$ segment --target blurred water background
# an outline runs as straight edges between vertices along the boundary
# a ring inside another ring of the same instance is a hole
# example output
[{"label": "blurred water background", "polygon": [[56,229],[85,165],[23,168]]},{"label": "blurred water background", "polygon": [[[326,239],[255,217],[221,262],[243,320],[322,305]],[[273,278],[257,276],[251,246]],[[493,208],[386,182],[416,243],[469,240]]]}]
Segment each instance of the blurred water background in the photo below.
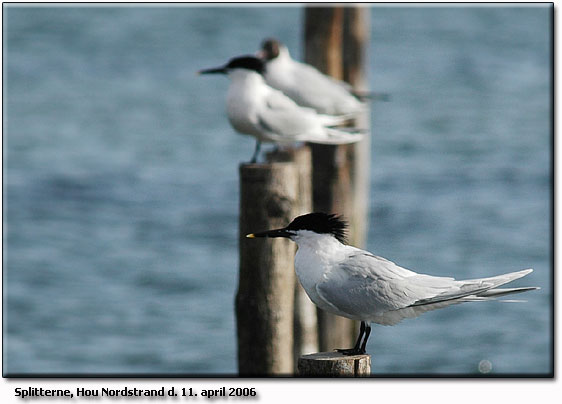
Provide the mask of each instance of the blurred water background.
[{"label": "blurred water background", "polygon": [[[285,41],[295,58],[301,58],[303,13],[300,7],[24,7],[4,6],[4,121],[3,125],[4,285],[4,373],[151,373],[232,374],[237,372],[234,303],[237,281],[238,164],[251,158],[254,140],[234,134],[226,119],[224,103],[228,80],[222,77],[196,77],[197,70],[222,64],[232,56],[254,52],[264,37],[273,36]],[[479,374],[479,364],[492,365],[491,373],[545,373],[551,371],[551,130],[550,9],[546,7],[379,7],[372,8],[368,74],[372,90],[389,93],[392,101],[372,104],[372,153],[368,250],[419,272],[462,278],[481,277],[532,267],[536,271],[515,284],[540,286],[542,290],[521,295],[528,303],[472,303],[432,312],[392,327],[375,326],[369,344],[374,373]]]}]

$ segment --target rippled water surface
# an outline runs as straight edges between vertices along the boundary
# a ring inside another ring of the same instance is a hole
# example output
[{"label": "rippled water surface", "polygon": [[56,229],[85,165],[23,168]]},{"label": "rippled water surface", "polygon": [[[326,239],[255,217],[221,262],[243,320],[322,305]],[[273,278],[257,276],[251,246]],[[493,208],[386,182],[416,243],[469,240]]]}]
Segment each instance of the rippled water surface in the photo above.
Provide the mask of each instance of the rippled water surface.
[{"label": "rippled water surface", "polygon": [[[301,56],[302,10],[296,7],[89,7],[4,7],[4,373],[233,373],[237,371],[234,306],[237,278],[238,163],[249,160],[254,144],[251,138],[234,135],[223,110],[228,81],[221,77],[196,77],[197,70],[218,65],[235,55],[254,52],[265,36],[282,38],[296,58]],[[531,267],[536,271],[516,284],[541,286],[542,290],[525,294],[526,303],[474,303],[432,312],[392,327],[374,326],[369,346],[375,373],[477,374],[480,361],[490,361],[493,373],[548,373],[551,369],[551,209],[550,10],[546,7],[494,8],[372,7],[368,72],[371,89],[390,94],[390,101],[372,104],[372,151],[368,250],[423,273],[461,278],[480,277]]]}]

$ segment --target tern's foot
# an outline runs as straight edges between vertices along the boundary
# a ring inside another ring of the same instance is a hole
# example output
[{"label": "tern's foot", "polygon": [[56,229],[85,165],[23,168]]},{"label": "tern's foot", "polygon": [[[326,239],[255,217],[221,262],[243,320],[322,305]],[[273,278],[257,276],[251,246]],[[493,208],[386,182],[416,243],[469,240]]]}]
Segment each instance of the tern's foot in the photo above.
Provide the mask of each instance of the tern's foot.
[{"label": "tern's foot", "polygon": [[358,355],[362,355],[366,354],[366,351],[364,349],[356,348],[352,348],[348,349],[336,349],[336,351],[341,353],[344,355],[349,356]]}]

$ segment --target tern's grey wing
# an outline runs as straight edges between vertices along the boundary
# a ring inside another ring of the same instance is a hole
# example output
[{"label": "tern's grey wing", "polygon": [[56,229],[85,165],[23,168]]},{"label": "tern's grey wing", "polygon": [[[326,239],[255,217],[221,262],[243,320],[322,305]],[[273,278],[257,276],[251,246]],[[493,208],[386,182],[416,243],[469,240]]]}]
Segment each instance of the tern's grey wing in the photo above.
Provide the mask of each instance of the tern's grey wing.
[{"label": "tern's grey wing", "polygon": [[[482,289],[482,284],[464,283],[456,281],[452,278],[436,277],[417,273],[401,267],[383,258],[364,252],[360,252],[350,256],[339,265],[335,270],[330,273],[325,281],[317,285],[317,292],[327,303],[336,308],[347,317],[366,320],[373,319],[387,312],[403,309],[425,302],[432,303],[436,296],[443,296],[434,302],[470,295]],[[420,313],[427,310],[419,309]]]},{"label": "tern's grey wing", "polygon": [[335,314],[354,319],[372,322],[383,325],[394,325],[407,318],[414,318],[426,312],[468,301],[487,300],[486,298],[479,298],[472,295],[453,299],[443,300],[425,304],[416,304],[416,299],[412,297],[406,289],[401,292],[391,287],[387,287],[383,294],[374,287],[367,287],[356,280],[346,285],[351,286],[347,293],[335,290],[331,287],[327,289],[326,284],[317,285],[317,290],[322,299],[330,303],[332,310]]},{"label": "tern's grey wing", "polygon": [[429,290],[425,287],[419,287],[411,279],[421,276],[414,272],[398,266],[390,261],[365,252],[358,252],[347,257],[340,265],[330,272],[325,280],[315,286],[320,297],[340,312],[340,315],[352,318],[366,320],[377,314],[410,306],[420,299],[432,296],[449,286],[452,280],[448,278],[442,278],[443,285],[439,285],[436,281],[435,291]]},{"label": "tern's grey wing", "polygon": [[447,307],[452,305],[461,303],[468,300],[463,300],[466,298],[460,298],[458,299],[450,300],[417,306],[409,306],[401,309],[393,310],[374,315],[370,318],[368,320],[375,323],[383,325],[395,325],[407,318],[415,318],[426,312]]},{"label": "tern's grey wing", "polygon": [[440,277],[417,273],[401,267],[388,260],[362,251],[349,257],[345,264],[349,268],[348,273],[352,275],[358,275],[394,285],[394,288],[403,291],[416,300],[413,304],[419,305],[431,303],[473,295],[483,296],[482,293],[529,274],[533,269],[528,269],[492,277],[464,280],[456,280],[451,277]]},{"label": "tern's grey wing", "polygon": [[310,90],[314,91],[314,89],[325,91],[326,88],[331,89],[337,89],[338,93],[340,91],[350,94],[353,88],[349,83],[324,74],[314,67],[307,64],[297,62],[299,67],[295,69],[295,74],[300,75],[300,84],[308,86]]},{"label": "tern's grey wing", "polygon": [[273,88],[269,88],[265,101],[268,108],[273,110],[280,111],[284,110],[293,111],[296,109],[307,109],[307,108],[300,106],[293,100],[282,92]]},{"label": "tern's grey wing", "polygon": [[[433,302],[425,303],[420,302],[402,309],[388,311],[371,317],[369,320],[376,323],[384,325],[394,325],[406,318],[414,318],[426,312],[447,307],[453,305],[465,302],[476,301],[485,301],[509,294],[518,293],[539,289],[536,287],[522,287],[518,288],[494,289],[485,291],[477,295],[473,294],[465,296],[443,300],[441,296],[435,298]],[[519,301],[517,300],[509,300],[512,301]]]},{"label": "tern's grey wing", "polygon": [[281,142],[286,141],[288,142],[306,140],[306,136],[317,136],[322,134],[323,129],[315,111],[311,109],[298,106],[296,103],[279,91],[273,90],[269,93],[263,108],[258,113],[258,123],[265,131],[269,132],[271,138],[276,141]]},{"label": "tern's grey wing", "polygon": [[314,67],[307,64],[295,61],[292,71],[293,76],[295,76],[295,82],[298,86],[302,86],[304,92],[320,94],[339,95],[337,96],[347,95],[351,96],[352,87],[350,84],[330,76],[324,74]]},{"label": "tern's grey wing", "polygon": [[[519,292],[536,289],[535,287],[511,288],[501,289],[497,287],[518,279],[532,272],[532,269],[518,271],[491,277],[476,279],[455,281],[451,287],[441,293],[431,297],[421,299],[414,304],[419,305],[424,305],[462,298],[485,297],[496,297]],[[427,275],[422,275],[427,279],[436,278]]]},{"label": "tern's grey wing", "polygon": [[528,274],[532,270],[525,270],[494,277],[460,281],[447,277],[438,277],[417,273],[400,267],[390,261],[362,251],[349,257],[330,274],[326,280],[316,286],[319,296],[331,306],[336,309],[335,313],[346,317],[364,320],[387,325],[395,324],[405,318],[412,318],[428,311],[467,301],[486,300],[498,296],[535,289],[532,288],[492,289]]},{"label": "tern's grey wing", "polygon": [[316,109],[320,113],[337,115],[357,112],[362,109],[362,104],[351,92],[351,86],[344,82],[323,74],[313,67],[308,65],[297,62],[294,66],[292,73],[294,77],[294,84],[287,93],[292,98],[300,104],[310,106]]}]

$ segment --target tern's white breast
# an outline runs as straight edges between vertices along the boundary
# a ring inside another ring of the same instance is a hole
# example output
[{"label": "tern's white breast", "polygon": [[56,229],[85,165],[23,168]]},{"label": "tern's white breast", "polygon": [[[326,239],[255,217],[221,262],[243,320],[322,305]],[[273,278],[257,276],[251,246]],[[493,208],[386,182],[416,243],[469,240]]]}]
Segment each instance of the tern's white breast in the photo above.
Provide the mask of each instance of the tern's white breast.
[{"label": "tern's white breast", "polygon": [[347,246],[344,246],[331,235],[327,234],[319,235],[315,233],[306,231],[302,231],[303,235],[295,239],[298,245],[298,249],[295,258],[295,270],[299,281],[312,301],[322,309],[333,312],[333,307],[330,307],[319,295],[316,288],[318,284],[324,282],[329,279],[330,275],[347,254],[346,250]]},{"label": "tern's white breast", "polygon": [[244,71],[240,69],[230,73],[231,83],[228,90],[227,97],[227,114],[230,122],[236,131],[241,133],[254,136],[260,139],[262,134],[258,124],[259,109],[264,97],[264,85],[263,80],[260,75],[254,72]]}]

